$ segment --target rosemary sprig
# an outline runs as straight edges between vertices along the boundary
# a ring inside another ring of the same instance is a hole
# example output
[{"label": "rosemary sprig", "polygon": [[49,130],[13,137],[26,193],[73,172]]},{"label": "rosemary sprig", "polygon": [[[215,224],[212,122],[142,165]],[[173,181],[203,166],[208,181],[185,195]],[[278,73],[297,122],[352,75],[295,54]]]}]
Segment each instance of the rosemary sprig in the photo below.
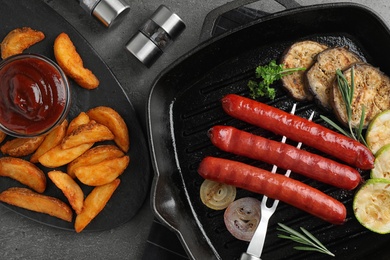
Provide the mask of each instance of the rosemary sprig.
[{"label": "rosemary sprig", "polygon": [[358,128],[353,128],[351,123],[352,117],[352,105],[355,86],[354,83],[354,69],[352,66],[351,71],[351,81],[350,85],[340,69],[336,69],[336,76],[339,90],[342,96],[343,101],[345,105],[347,116],[349,132],[346,131],[330,119],[325,116],[321,115],[320,117],[326,122],[343,134],[362,143],[367,146],[367,145],[362,133],[363,131],[363,127],[365,116],[365,108],[366,107],[362,106],[362,112]]},{"label": "rosemary sprig", "polygon": [[331,256],[336,256],[331,252],[313,235],[308,231],[302,227],[300,227],[300,228],[303,233],[303,234],[283,224],[279,223],[277,224],[281,227],[276,230],[281,231],[286,233],[289,235],[282,234],[278,234],[278,238],[288,239],[304,245],[306,246],[297,246],[293,248],[297,250],[310,251],[314,251],[330,255]]}]

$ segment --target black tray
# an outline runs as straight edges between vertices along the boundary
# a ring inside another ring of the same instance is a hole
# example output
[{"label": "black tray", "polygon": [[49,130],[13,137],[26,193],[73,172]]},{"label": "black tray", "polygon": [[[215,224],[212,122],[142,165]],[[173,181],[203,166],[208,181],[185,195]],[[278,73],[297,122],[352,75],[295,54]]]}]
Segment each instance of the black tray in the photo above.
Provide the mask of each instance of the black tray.
[{"label": "black tray", "polygon": [[[46,38],[41,42],[31,47],[26,52],[42,54],[54,60],[53,45],[55,37],[62,32],[66,32],[71,38],[84,61],[85,66],[93,71],[98,77],[100,81],[100,86],[92,91],[80,88],[73,80],[70,80],[72,94],[71,107],[68,119],[69,121],[81,112],[97,106],[109,106],[116,110],[124,119],[129,129],[131,143],[129,152],[130,160],[129,166],[120,177],[121,183],[102,212],[86,227],[85,231],[94,231],[110,229],[126,222],[136,215],[143,203],[148,193],[151,179],[151,168],[146,140],[135,111],[119,83],[106,65],[84,38],[66,21],[52,9],[42,1],[10,1],[0,0],[0,39],[4,38],[9,31],[18,27],[27,26],[45,33]],[[33,220],[61,229],[74,230],[73,223],[69,223],[50,216],[22,209],[2,203],[2,205]],[[44,194],[56,197],[67,202],[61,191],[48,179],[47,189]],[[1,177],[0,186],[0,192],[10,187],[22,185],[12,179]],[[82,185],[83,190],[86,196],[92,188]],[[42,167],[46,173],[49,170]],[[60,170],[67,171],[62,166]]]},{"label": "black tray", "polygon": [[[190,257],[196,259],[209,259],[213,258],[236,259],[246,250],[248,243],[236,240],[227,232],[222,220],[223,212],[208,210],[199,200],[199,189],[202,179],[196,172],[200,160],[207,155],[211,155],[250,161],[221,152],[212,146],[206,135],[207,129],[216,124],[227,124],[251,131],[257,131],[253,127],[225,115],[220,106],[220,98],[229,93],[248,95],[246,84],[253,76],[255,67],[272,59],[278,59],[285,48],[299,39],[313,39],[332,45],[347,45],[375,66],[379,66],[385,73],[390,74],[390,65],[387,61],[390,52],[385,48],[390,42],[390,32],[381,19],[370,10],[360,5],[341,3],[302,7],[268,15],[208,40],[173,64],[158,77],[150,94],[148,105],[149,120],[148,130],[151,143],[154,167],[156,172],[152,190],[153,208],[160,220],[177,233]],[[348,212],[347,224],[340,226],[333,226],[282,203],[275,214],[271,219],[262,259],[324,259],[328,256],[292,250],[293,243],[278,239],[275,232],[277,222],[282,222],[296,228],[303,226],[316,235],[335,254],[337,259],[362,259],[366,256],[384,257],[389,251],[386,246],[389,241],[388,236],[378,235],[364,229],[354,218],[351,205],[354,192],[340,190],[301,178],[302,180],[320,189],[342,201],[347,206]],[[319,114],[326,114],[312,103],[299,103],[297,113],[307,118],[311,111],[316,111],[316,121],[320,123]],[[271,104],[285,110],[289,110],[293,102],[282,90],[278,90],[278,99]],[[238,197],[250,195],[261,199],[261,195],[256,195],[240,190]],[[300,178],[293,173],[292,178]],[[377,241],[371,244],[366,241]]]}]

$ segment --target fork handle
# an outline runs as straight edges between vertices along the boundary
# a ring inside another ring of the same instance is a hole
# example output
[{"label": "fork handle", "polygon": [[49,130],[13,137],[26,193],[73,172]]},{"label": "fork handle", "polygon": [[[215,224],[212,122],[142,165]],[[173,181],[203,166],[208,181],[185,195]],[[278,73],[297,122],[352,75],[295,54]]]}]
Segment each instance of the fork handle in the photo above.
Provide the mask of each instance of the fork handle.
[{"label": "fork handle", "polygon": [[242,254],[240,258],[240,260],[261,260],[261,258],[254,256],[245,252],[243,253]]}]

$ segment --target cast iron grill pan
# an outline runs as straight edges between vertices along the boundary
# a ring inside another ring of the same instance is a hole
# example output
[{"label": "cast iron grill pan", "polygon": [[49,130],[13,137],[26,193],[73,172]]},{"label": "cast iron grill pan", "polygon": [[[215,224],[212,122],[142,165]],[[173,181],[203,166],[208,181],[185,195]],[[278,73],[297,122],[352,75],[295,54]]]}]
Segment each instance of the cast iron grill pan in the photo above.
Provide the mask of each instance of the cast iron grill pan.
[{"label": "cast iron grill pan", "polygon": [[[156,82],[150,95],[149,108],[150,123],[149,128],[157,174],[154,185],[153,203],[154,209],[161,219],[177,231],[190,255],[195,258],[214,257],[225,259],[238,259],[242,252],[246,251],[248,243],[236,239],[226,230],[223,220],[223,211],[214,211],[203,205],[199,196],[199,191],[203,178],[198,175],[197,170],[200,161],[208,155],[226,158],[244,162],[271,171],[271,165],[223,152],[213,146],[207,135],[208,129],[217,124],[229,125],[278,141],[281,137],[228,116],[222,109],[220,99],[225,95],[231,93],[249,96],[247,81],[254,78],[254,69],[257,65],[267,63],[273,59],[278,60],[286,48],[296,41],[307,39],[313,40],[332,46],[346,46],[357,53],[365,60],[389,74],[389,63],[382,58],[389,55],[386,45],[390,46],[389,32],[371,12],[358,5],[325,5],[302,8],[285,12],[209,41],[180,60],[164,73]],[[291,178],[300,180],[334,197],[345,204],[347,211],[347,222],[340,226],[331,225],[291,206],[281,203],[269,223],[262,259],[328,259],[327,255],[293,250],[294,243],[277,238],[276,224],[280,222],[297,229],[302,226],[310,231],[318,238],[335,254],[337,259],[357,259],[378,253],[383,256],[390,239],[386,236],[374,234],[362,227],[355,218],[352,211],[352,202],[354,191],[341,190],[292,173]],[[289,112],[296,101],[288,96],[279,82],[274,85],[277,90],[277,97],[273,102],[263,98],[258,100]],[[297,102],[297,115],[308,118],[313,110],[315,114],[314,121],[324,124],[319,115],[334,117],[312,102]],[[249,196],[261,199],[262,195],[238,189],[237,198]],[[316,153],[321,153],[305,145],[301,148]],[[177,203],[169,205],[163,201],[165,197]],[[362,172],[363,178],[368,178],[368,172]],[[371,42],[377,42],[376,48],[372,46]],[[162,196],[161,189],[168,192]]]}]

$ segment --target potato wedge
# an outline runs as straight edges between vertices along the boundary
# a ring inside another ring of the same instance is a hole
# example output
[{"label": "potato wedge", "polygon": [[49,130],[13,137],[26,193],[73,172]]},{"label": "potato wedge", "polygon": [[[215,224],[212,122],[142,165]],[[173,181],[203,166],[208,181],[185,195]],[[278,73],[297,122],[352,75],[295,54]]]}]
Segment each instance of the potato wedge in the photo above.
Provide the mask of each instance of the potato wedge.
[{"label": "potato wedge", "polygon": [[26,188],[13,187],[6,190],[0,193],[0,201],[5,203],[23,208],[29,210],[50,215],[66,221],[71,222],[73,214],[71,208],[67,204],[56,198],[49,196],[37,193],[33,191]]},{"label": "potato wedge", "polygon": [[30,158],[30,162],[34,163],[38,163],[38,158],[48,151],[56,146],[61,143],[62,139],[65,137],[66,131],[68,125],[68,121],[64,119],[64,121],[49,133],[46,135],[43,141],[35,152]]},{"label": "potato wedge", "polygon": [[18,158],[10,157],[2,157],[0,160],[0,176],[8,177],[14,179],[27,186],[40,193],[44,192],[46,188],[46,177],[42,170],[37,167],[37,166],[33,164],[28,161]]},{"label": "potato wedge", "polygon": [[48,171],[48,176],[53,182],[63,193],[68,200],[69,203],[74,210],[75,210],[76,214],[80,214],[82,210],[84,201],[84,194],[82,190],[78,184],[66,173],[59,171],[50,171],[49,173]]},{"label": "potato wedge", "polygon": [[6,137],[7,136],[4,132],[0,131],[0,143],[3,142]]},{"label": "potato wedge", "polygon": [[26,156],[36,151],[43,141],[45,137],[43,136],[36,136],[38,137],[24,138],[16,138],[8,141],[1,146],[1,151],[3,154],[7,154],[14,157],[21,157]]},{"label": "potato wedge", "polygon": [[117,158],[124,156],[124,155],[123,151],[118,148],[117,146],[113,145],[99,145],[88,150],[83,154],[79,157],[67,165],[67,173],[70,177],[74,178],[76,177],[74,171],[77,167],[91,165],[99,163],[105,160]]},{"label": "potato wedge", "polygon": [[116,190],[120,183],[120,179],[116,179],[113,181],[105,185],[96,187],[92,190],[90,194],[85,198],[83,209],[81,213],[76,216],[75,225],[75,232],[79,233],[103,210],[109,200],[112,196],[115,190]]},{"label": "potato wedge", "polygon": [[68,135],[78,127],[78,126],[89,123],[90,121],[89,116],[84,112],[82,112],[70,122],[67,130],[66,135]]},{"label": "potato wedge", "polygon": [[93,146],[94,143],[86,143],[88,144],[83,144],[78,146],[67,149],[62,149],[60,144],[50,150],[41,156],[39,157],[38,161],[44,166],[50,168],[54,168],[59,167],[65,165],[69,163],[78,157],[86,151]]},{"label": "potato wedge", "polygon": [[123,157],[106,160],[96,164],[85,166],[80,166],[74,169],[74,172],[77,178],[84,184],[91,186],[97,186],[104,185],[111,182],[115,179],[122,174],[127,167],[130,160],[129,156],[121,156]]},{"label": "potato wedge", "polygon": [[35,44],[43,40],[45,37],[44,33],[40,31],[34,30],[28,27],[24,27],[22,28],[17,28],[9,32],[3,40],[1,44],[1,55],[2,59],[18,54],[22,53],[26,49]]},{"label": "potato wedge", "polygon": [[109,107],[104,106],[101,106],[90,109],[87,113],[90,119],[95,120],[95,121],[108,127],[114,135],[114,140],[117,145],[126,153],[129,149],[130,142],[129,139],[129,132],[127,126],[125,122],[118,112],[113,109]]},{"label": "potato wedge", "polygon": [[88,89],[94,89],[98,87],[99,81],[97,77],[88,69],[84,67],[83,61],[76,49],[73,43],[69,37],[66,33],[62,33],[57,36],[54,42],[54,53],[56,61],[66,74],[73,79],[82,87]]},{"label": "potato wedge", "polygon": [[61,146],[63,149],[67,149],[87,143],[92,143],[102,141],[111,140],[115,139],[113,133],[104,125],[100,124],[93,120],[92,120],[87,124],[81,125],[75,129],[68,135],[63,139]]}]

